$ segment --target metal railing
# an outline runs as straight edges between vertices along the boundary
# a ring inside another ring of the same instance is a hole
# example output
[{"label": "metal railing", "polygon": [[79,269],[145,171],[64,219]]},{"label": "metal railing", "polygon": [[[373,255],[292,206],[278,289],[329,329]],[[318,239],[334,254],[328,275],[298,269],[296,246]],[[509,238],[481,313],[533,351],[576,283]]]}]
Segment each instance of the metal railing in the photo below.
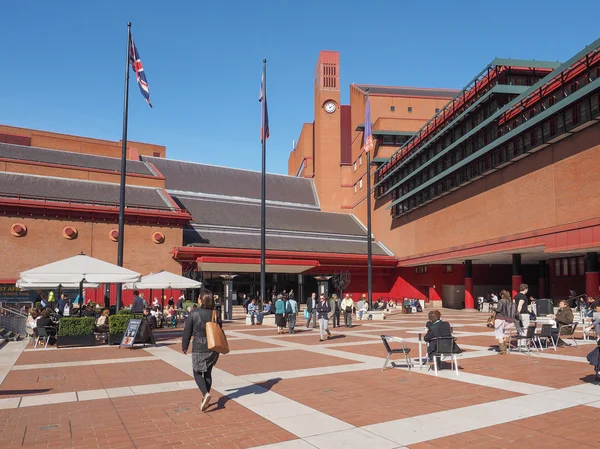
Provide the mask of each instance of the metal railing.
[{"label": "metal railing", "polygon": [[0,306],[0,329],[3,328],[16,334],[20,334],[21,338],[24,338],[26,335],[26,324],[27,316],[23,313],[13,308],[9,307]]}]

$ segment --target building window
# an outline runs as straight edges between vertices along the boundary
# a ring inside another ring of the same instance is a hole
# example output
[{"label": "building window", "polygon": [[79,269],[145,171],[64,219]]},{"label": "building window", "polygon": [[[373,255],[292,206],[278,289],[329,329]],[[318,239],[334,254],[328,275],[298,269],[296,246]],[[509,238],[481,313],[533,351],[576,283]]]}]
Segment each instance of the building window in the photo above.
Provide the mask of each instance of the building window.
[{"label": "building window", "polygon": [[580,257],[578,260],[578,274],[581,276],[585,275],[585,259],[584,257]]},{"label": "building window", "polygon": [[577,259],[575,258],[570,258],[569,261],[569,275],[572,276],[576,276],[577,274]]},{"label": "building window", "polygon": [[451,264],[448,264],[444,265],[444,272],[447,273],[453,273],[453,267],[455,267]]},{"label": "building window", "polygon": [[363,162],[362,154],[359,158],[359,165],[362,166]]},{"label": "building window", "polygon": [[395,110],[395,106],[393,105],[390,106],[390,111],[394,112]]},{"label": "building window", "polygon": [[427,265],[424,265],[420,266],[416,266],[415,269],[415,273],[418,274],[422,274],[427,273],[428,269],[428,267]]},{"label": "building window", "polygon": [[388,135],[384,135],[383,138],[383,145],[394,145],[394,136]]},{"label": "building window", "polygon": [[362,189],[363,187],[363,182],[362,177],[359,181],[359,188]]},{"label": "building window", "polygon": [[354,162],[353,167],[354,172],[358,171],[357,170],[357,166],[356,162]]},{"label": "building window", "polygon": [[408,112],[411,113],[412,113],[412,109],[413,109],[410,105],[408,108]]},{"label": "building window", "polygon": [[555,276],[561,276],[561,263],[560,259],[555,259],[554,262]]},{"label": "building window", "polygon": [[562,259],[562,275],[564,276],[568,276],[569,274],[569,260],[565,258],[566,259]]}]

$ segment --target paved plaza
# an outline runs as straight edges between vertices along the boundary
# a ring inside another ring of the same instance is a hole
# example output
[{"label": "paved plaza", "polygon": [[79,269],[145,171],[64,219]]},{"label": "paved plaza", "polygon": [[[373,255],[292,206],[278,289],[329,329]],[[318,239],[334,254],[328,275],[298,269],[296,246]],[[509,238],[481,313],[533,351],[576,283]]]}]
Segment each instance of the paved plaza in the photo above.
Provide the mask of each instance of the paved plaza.
[{"label": "paved plaza", "polygon": [[192,377],[190,355],[181,354],[181,329],[156,330],[158,347],[127,349],[105,346],[70,349],[34,349],[28,342],[12,342],[0,350],[0,448],[220,448],[302,449],[487,448],[600,448],[599,422],[600,388],[585,357],[596,342],[580,342],[580,346],[546,350],[532,355],[516,354],[497,356],[493,332],[484,326],[487,316],[478,312],[443,310],[443,319],[449,321],[464,353],[459,358],[459,375],[446,368],[437,376],[425,367],[408,372],[401,357],[397,357],[397,368],[381,371],[386,353],[379,336],[383,334],[406,338],[413,357],[418,358],[418,332],[423,332],[427,314],[392,314],[384,321],[359,321],[354,328],[332,329],[334,338],[320,344],[318,331],[306,329],[300,319],[297,335],[278,335],[275,328],[244,325],[241,320],[224,324],[232,352],[220,358],[214,371],[213,403],[205,413],[200,411],[201,395]]}]

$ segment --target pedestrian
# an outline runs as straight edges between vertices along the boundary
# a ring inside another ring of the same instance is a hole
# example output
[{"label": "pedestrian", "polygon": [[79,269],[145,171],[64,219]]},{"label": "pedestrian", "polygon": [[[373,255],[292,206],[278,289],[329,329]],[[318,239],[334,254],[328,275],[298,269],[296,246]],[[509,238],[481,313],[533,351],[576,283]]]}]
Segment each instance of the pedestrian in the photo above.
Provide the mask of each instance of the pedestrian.
[{"label": "pedestrian", "polygon": [[282,294],[279,294],[275,303],[275,320],[278,332],[278,334],[284,334],[286,325],[285,308],[285,302]]},{"label": "pedestrian", "polygon": [[192,311],[189,319],[185,321],[185,326],[182,338],[182,350],[183,354],[187,354],[188,349],[192,335],[193,336],[192,355],[192,361],[194,378],[203,396],[201,407],[201,411],[206,411],[210,403],[211,395],[210,393],[212,384],[212,369],[216,363],[219,357],[219,353],[208,349],[206,329],[206,324],[212,321],[213,308],[215,308],[213,296],[211,292],[207,290],[202,290],[198,301],[200,306]]},{"label": "pedestrian", "polygon": [[295,334],[295,327],[298,309],[297,301],[294,299],[293,292],[290,292],[290,296],[286,304],[286,315],[290,334]]},{"label": "pedestrian", "polygon": [[325,295],[321,293],[318,303],[315,308],[319,323],[320,341],[324,341],[324,333],[328,334],[327,335],[327,339],[331,338],[331,334],[328,328],[329,316],[331,309],[329,302],[325,300]]},{"label": "pedestrian", "polygon": [[496,311],[496,315],[494,323],[495,332],[495,336],[499,344],[499,351],[500,355],[505,355],[508,351],[508,344],[505,343],[506,331],[515,328],[516,321],[520,318],[518,312],[516,305],[511,299],[509,291],[503,290],[500,293],[500,299]]},{"label": "pedestrian", "polygon": [[341,304],[341,308],[344,314],[345,327],[352,328],[352,317],[354,306],[354,302],[351,297],[349,293],[346,293],[345,297]]},{"label": "pedestrian", "polygon": [[525,332],[528,327],[530,323],[530,314],[528,308],[530,301],[527,295],[528,291],[528,285],[523,283],[519,287],[519,293],[515,294],[514,301],[517,305],[517,309],[519,313],[521,321],[521,325]]},{"label": "pedestrian", "polygon": [[133,303],[131,309],[131,313],[133,314],[135,313],[140,314],[142,313],[145,306],[142,294],[141,296],[138,290],[134,290],[134,294]]},{"label": "pedestrian", "polygon": [[337,294],[333,294],[332,298],[330,300],[331,316],[333,319],[333,328],[340,327],[341,304],[341,302]]},{"label": "pedestrian", "polygon": [[311,320],[313,320],[313,328],[316,328],[316,308],[317,304],[316,293],[312,293],[311,298],[310,296],[307,300],[307,307],[308,315],[306,324],[306,328],[310,327]]}]

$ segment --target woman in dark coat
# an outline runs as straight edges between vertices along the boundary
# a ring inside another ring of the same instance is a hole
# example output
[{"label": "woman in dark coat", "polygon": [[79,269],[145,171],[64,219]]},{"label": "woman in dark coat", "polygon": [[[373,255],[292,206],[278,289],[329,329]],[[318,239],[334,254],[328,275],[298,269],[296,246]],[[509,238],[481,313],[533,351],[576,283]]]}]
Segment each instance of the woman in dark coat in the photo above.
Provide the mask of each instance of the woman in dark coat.
[{"label": "woman in dark coat", "polygon": [[194,379],[203,395],[203,399],[200,410],[204,411],[208,408],[211,397],[210,393],[212,382],[212,377],[211,372],[219,357],[219,353],[208,349],[206,330],[206,324],[212,320],[212,315],[214,307],[214,302],[212,293],[207,290],[203,290],[200,294],[198,302],[200,307],[194,309],[186,320],[182,338],[182,353],[186,355],[193,334],[192,357]]}]

